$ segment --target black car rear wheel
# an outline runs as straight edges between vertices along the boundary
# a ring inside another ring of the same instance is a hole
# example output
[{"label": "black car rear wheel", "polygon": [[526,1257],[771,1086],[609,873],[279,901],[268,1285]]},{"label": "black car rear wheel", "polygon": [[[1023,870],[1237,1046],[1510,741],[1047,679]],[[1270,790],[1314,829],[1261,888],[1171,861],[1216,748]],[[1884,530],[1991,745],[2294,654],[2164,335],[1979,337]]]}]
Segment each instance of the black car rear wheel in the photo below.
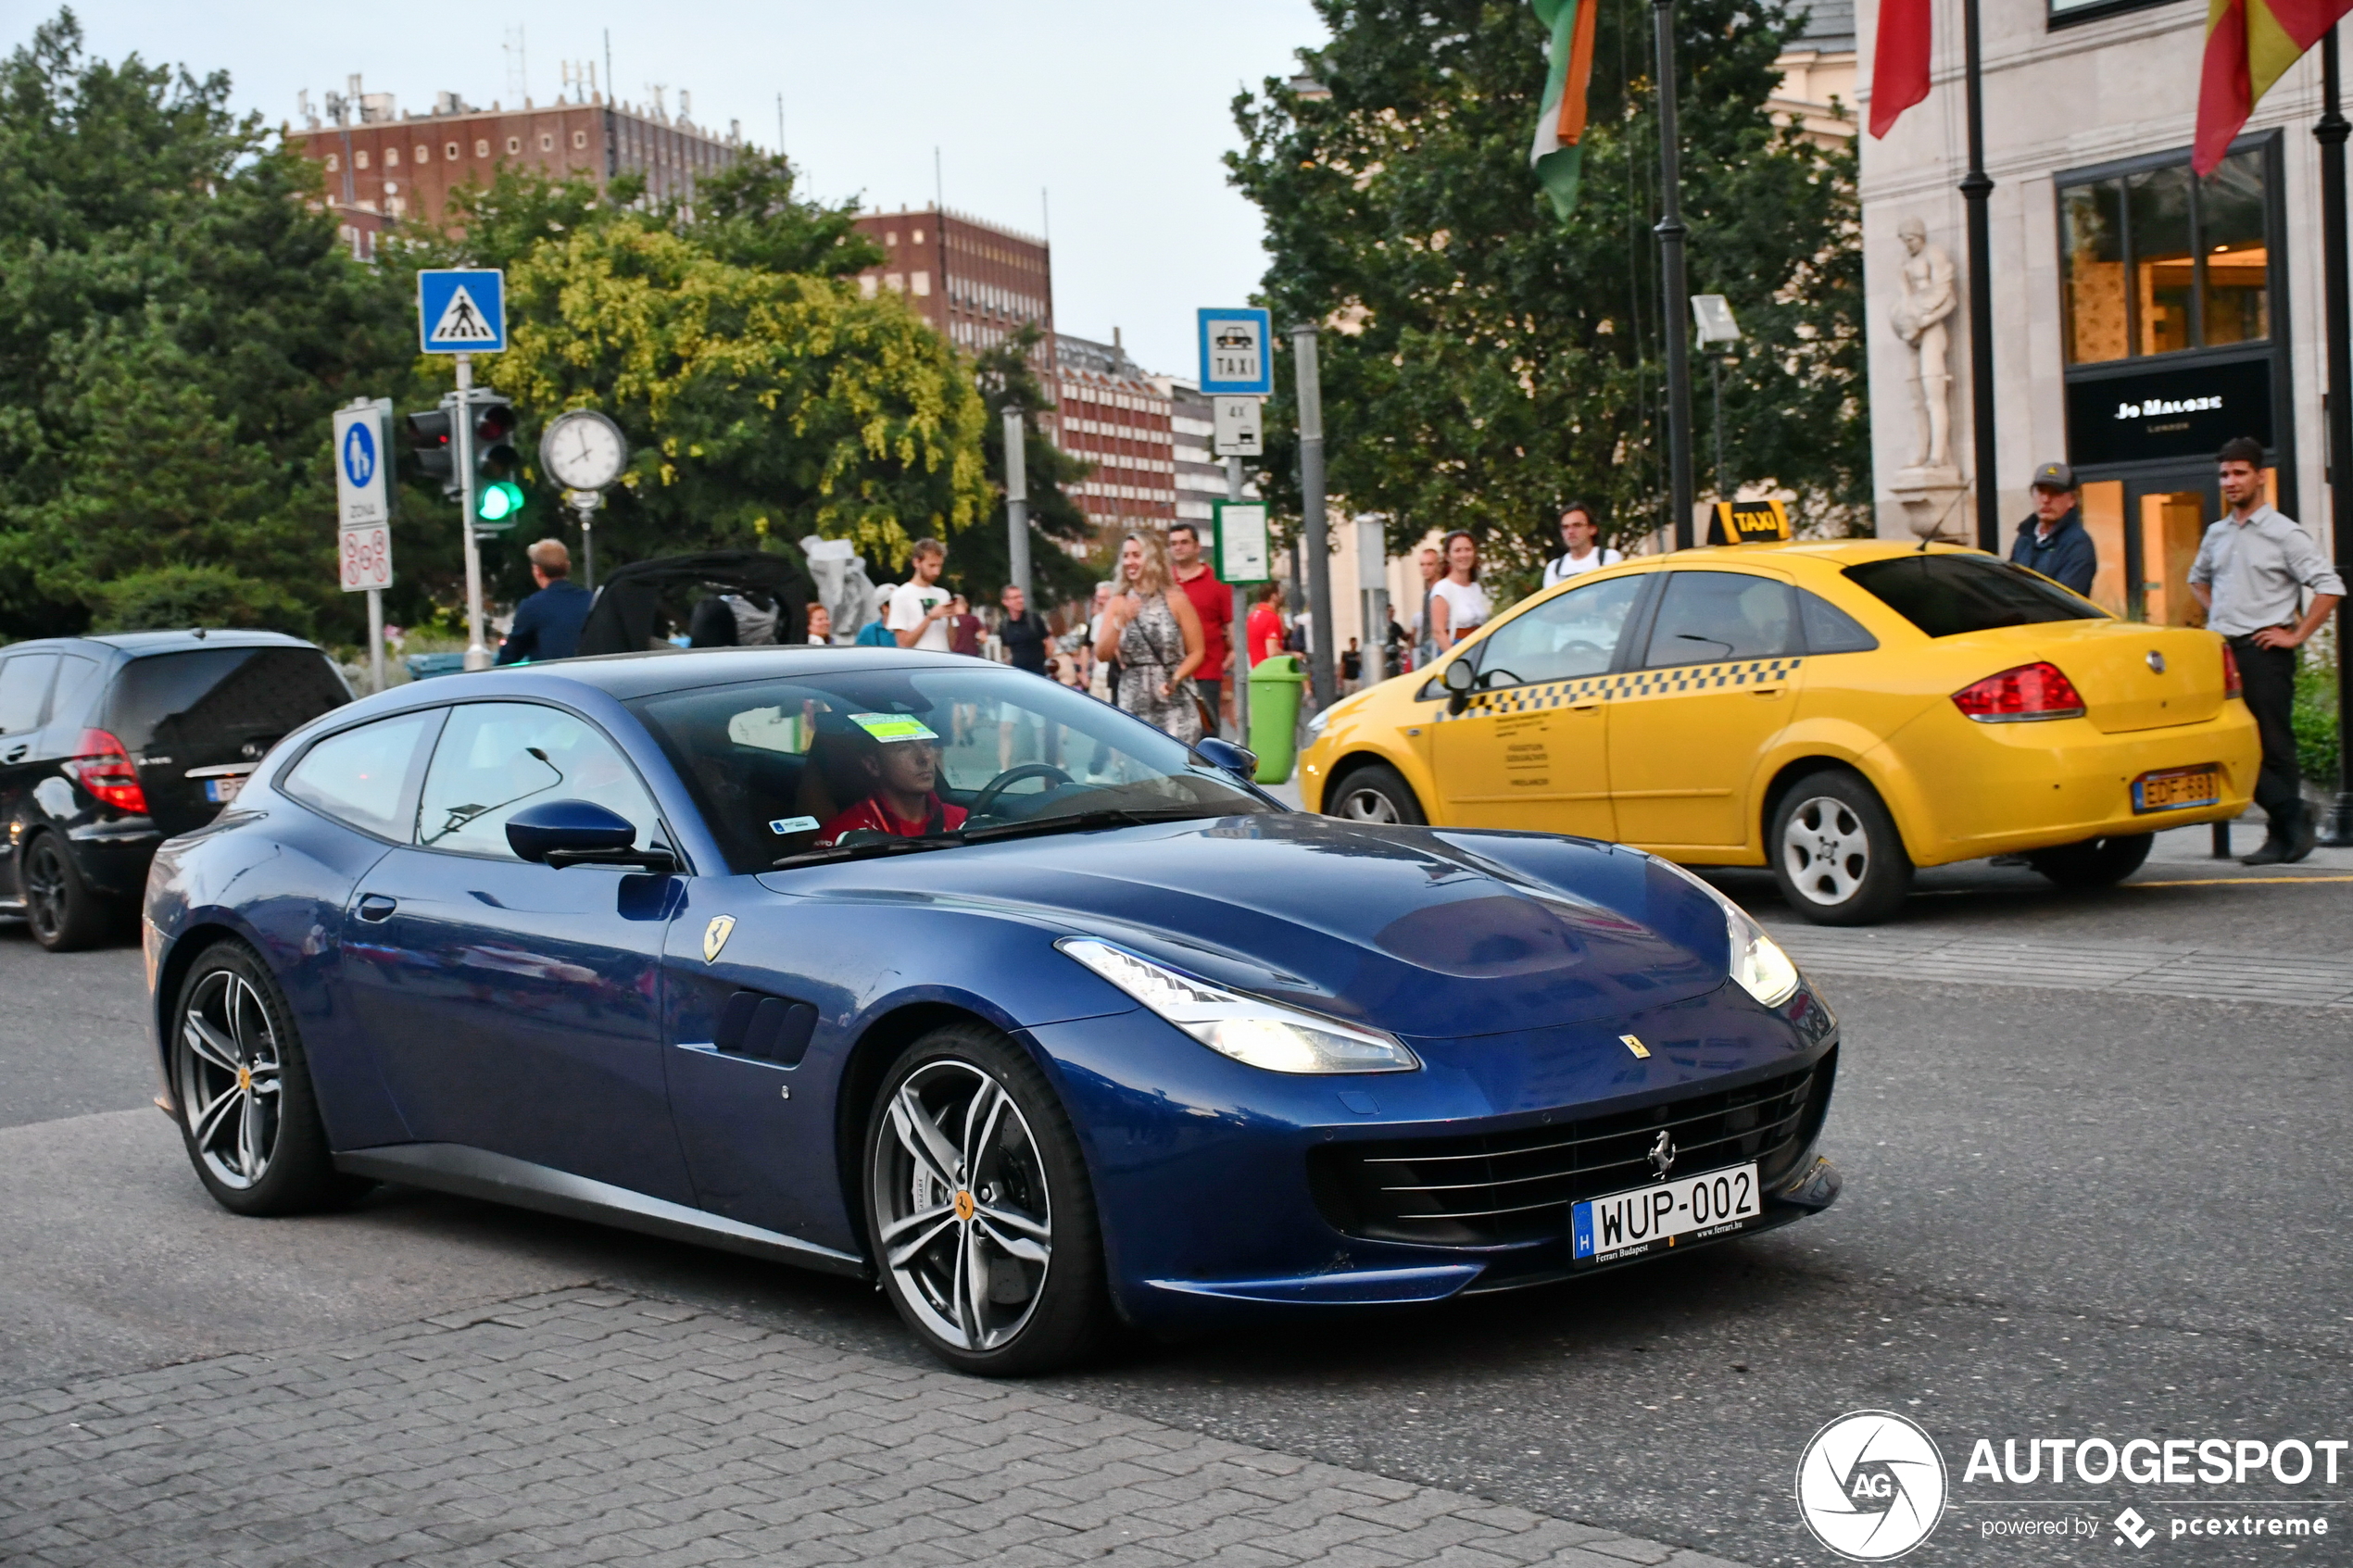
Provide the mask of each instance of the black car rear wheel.
[{"label": "black car rear wheel", "polygon": [[1014,1043],[976,1022],[946,1026],[915,1042],[892,1064],[869,1117],[864,1160],[866,1227],[882,1286],[903,1319],[934,1354],[957,1370],[986,1375],[1029,1375],[1063,1367],[1091,1354],[1101,1342],[1110,1318],[1099,1223],[1075,1132],[1042,1073]]},{"label": "black car rear wheel", "polygon": [[64,841],[54,832],[44,831],[34,835],[21,851],[20,878],[29,926],[36,942],[51,952],[75,951],[105,941],[121,912],[87,884]]},{"label": "black car rear wheel", "polygon": [[2138,870],[2145,862],[2154,843],[2151,833],[2101,837],[2032,852],[2027,859],[2032,869],[2060,887],[2074,889],[2097,889],[2113,885]]},{"label": "black car rear wheel", "polygon": [[198,956],[182,983],[174,1013],[171,1080],[185,1145],[199,1179],[221,1206],[245,1215],[280,1215],[333,1207],[367,1189],[371,1183],[336,1173],[291,1011],[258,956],[240,942],[223,941]]}]

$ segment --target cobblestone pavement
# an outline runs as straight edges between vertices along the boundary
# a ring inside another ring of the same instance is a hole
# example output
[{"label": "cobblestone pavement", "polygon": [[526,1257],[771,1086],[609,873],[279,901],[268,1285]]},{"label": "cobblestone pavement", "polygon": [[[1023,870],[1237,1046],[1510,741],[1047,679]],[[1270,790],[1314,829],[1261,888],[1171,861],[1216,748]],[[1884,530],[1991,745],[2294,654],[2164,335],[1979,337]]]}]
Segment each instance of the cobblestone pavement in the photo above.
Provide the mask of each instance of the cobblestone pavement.
[{"label": "cobblestone pavement", "polygon": [[897,1563],[1347,1565],[1421,1564],[1727,1568],[1721,1560],[1452,1493],[1190,1433],[1067,1399],[1038,1386],[991,1382],[884,1361],[687,1306],[614,1290],[568,1288],[285,1354],[245,1354],[0,1395],[0,1562],[27,1564],[505,1564]]}]

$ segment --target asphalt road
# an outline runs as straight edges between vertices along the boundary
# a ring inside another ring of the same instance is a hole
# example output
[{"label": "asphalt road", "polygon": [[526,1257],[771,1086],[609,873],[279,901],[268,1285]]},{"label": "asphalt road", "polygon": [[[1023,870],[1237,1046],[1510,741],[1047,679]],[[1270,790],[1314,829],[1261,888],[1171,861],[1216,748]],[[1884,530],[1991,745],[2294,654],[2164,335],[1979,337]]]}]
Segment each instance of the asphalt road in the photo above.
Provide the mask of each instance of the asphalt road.
[{"label": "asphalt road", "polygon": [[[1831,1561],[1796,1524],[1790,1479],[1807,1436],[1843,1411],[1881,1407],[1919,1419],[1945,1449],[1958,1506],[1912,1562],[2119,1562],[2109,1534],[2057,1542],[1983,1539],[1982,1522],[2052,1515],[2020,1499],[2162,1502],[2221,1495],[2191,1486],[2148,1494],[1964,1483],[1961,1463],[1975,1437],[2342,1437],[2353,1347],[2353,1273],[2341,1227],[2353,1160],[2347,1010],[1846,978],[1824,984],[1844,1023],[1843,1079],[1825,1140],[1849,1185],[1829,1215],[1785,1231],[1579,1284],[1416,1311],[1131,1351],[1110,1365],[1052,1382],[1071,1397],[1217,1436],[1466,1492],[1759,1565]],[[297,1221],[235,1222],[203,1198],[168,1123],[147,1105],[135,950],[54,960],[0,927],[0,1156],[17,1174],[0,1203],[0,1389],[340,1336],[574,1283],[603,1282],[674,1298],[887,1358],[922,1361],[876,1298],[853,1286],[596,1228],[420,1194],[382,1191],[351,1214]],[[1926,878],[1906,922],[2068,940],[2195,944],[2255,952],[2342,952],[2353,871],[2322,859],[2292,885],[2218,870],[2173,844],[2139,881],[2229,882],[2062,898],[2023,873],[1969,867]],[[2293,1553],[2271,1542],[2163,1543],[2167,1562],[2348,1561],[2336,1538]]]}]

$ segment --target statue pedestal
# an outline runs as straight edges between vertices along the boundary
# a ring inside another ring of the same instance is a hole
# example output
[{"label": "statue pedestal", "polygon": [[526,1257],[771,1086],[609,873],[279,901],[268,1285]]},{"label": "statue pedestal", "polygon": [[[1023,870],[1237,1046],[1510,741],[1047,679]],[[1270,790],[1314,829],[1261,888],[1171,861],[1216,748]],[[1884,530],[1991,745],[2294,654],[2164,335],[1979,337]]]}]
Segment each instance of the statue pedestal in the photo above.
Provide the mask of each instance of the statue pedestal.
[{"label": "statue pedestal", "polygon": [[1972,536],[1966,504],[1967,487],[1958,470],[1949,466],[1934,468],[1915,466],[1898,471],[1889,488],[1903,508],[1907,526],[1916,536],[1964,544]]}]

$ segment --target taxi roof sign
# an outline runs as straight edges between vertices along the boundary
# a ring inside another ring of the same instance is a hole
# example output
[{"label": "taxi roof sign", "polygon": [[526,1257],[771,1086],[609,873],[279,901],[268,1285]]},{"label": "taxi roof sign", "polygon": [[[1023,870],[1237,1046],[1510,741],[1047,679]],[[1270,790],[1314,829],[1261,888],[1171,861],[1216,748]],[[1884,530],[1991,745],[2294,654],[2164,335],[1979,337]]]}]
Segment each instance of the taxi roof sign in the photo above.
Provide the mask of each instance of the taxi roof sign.
[{"label": "taxi roof sign", "polygon": [[1793,536],[1785,504],[1778,499],[1716,502],[1707,543],[1714,545],[1730,545],[1788,542]]}]

